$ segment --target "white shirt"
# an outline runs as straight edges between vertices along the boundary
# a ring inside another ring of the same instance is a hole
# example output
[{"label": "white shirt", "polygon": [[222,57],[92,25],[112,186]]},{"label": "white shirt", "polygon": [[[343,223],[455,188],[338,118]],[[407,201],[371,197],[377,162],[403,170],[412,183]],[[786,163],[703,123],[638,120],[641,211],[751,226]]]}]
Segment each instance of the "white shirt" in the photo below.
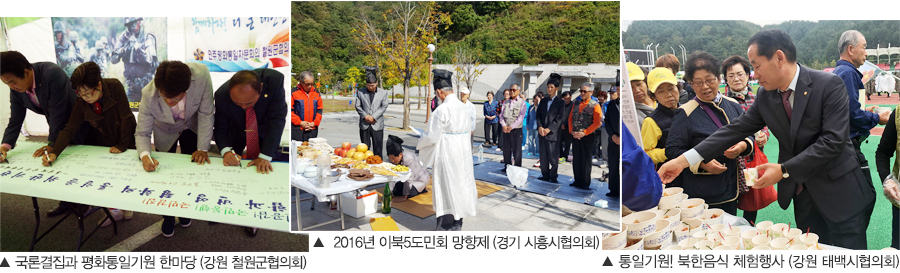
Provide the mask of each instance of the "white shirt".
[{"label": "white shirt", "polygon": [[[684,155],[690,165],[694,165],[703,161],[705,159],[693,148],[684,153]],[[793,78],[788,88],[792,90],[796,91],[796,88],[799,76],[799,72],[800,68],[798,64]],[[792,92],[789,96],[789,101],[793,108],[794,98],[794,93]],[[778,90],[778,92],[786,92],[782,90]]]}]

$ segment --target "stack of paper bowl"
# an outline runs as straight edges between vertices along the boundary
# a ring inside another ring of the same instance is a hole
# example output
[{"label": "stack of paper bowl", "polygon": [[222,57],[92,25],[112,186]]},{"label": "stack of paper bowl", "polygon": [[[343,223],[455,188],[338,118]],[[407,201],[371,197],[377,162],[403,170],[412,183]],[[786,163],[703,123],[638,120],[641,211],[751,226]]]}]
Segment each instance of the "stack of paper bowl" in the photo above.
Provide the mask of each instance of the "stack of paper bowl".
[{"label": "stack of paper bowl", "polygon": [[679,242],[689,238],[695,233],[702,230],[701,224],[702,224],[701,220],[695,219],[690,219],[677,223],[673,230],[675,235],[676,242]]},{"label": "stack of paper bowl", "polygon": [[663,195],[660,200],[658,206],[659,210],[665,210],[669,209],[676,208],[679,203],[683,201],[684,198],[686,198],[686,194],[683,193],[683,188],[673,187],[672,188],[668,188],[663,191]]},{"label": "stack of paper bowl", "polygon": [[642,239],[651,233],[655,232],[657,229],[657,222],[659,215],[654,211],[643,211],[630,214],[622,219],[623,223],[627,228],[627,235],[628,239]]},{"label": "stack of paper bowl", "polygon": [[660,209],[661,218],[659,219],[668,220],[670,223],[669,228],[670,230],[674,230],[675,226],[680,223],[681,223],[681,210],[676,208],[671,208],[673,209],[661,210]]},{"label": "stack of paper bowl", "polygon": [[652,233],[648,235],[644,238],[644,249],[653,250],[664,249],[672,244],[672,235],[670,227],[669,229],[670,223],[668,220],[657,220],[657,229]]},{"label": "stack of paper bowl", "polygon": [[701,218],[705,210],[704,204],[706,205],[704,200],[699,198],[692,198],[682,201],[678,206],[678,208],[681,209],[681,220],[690,219],[694,219]]},{"label": "stack of paper bowl", "polygon": [[709,209],[704,212],[702,217],[703,223],[711,226],[716,224],[720,224],[724,223],[724,217],[723,217],[725,213],[724,210],[720,209]]},{"label": "stack of paper bowl", "polygon": [[627,227],[628,226],[624,227],[622,232],[609,235],[610,236],[602,240],[602,249],[607,250],[620,250],[626,247],[627,239]]}]

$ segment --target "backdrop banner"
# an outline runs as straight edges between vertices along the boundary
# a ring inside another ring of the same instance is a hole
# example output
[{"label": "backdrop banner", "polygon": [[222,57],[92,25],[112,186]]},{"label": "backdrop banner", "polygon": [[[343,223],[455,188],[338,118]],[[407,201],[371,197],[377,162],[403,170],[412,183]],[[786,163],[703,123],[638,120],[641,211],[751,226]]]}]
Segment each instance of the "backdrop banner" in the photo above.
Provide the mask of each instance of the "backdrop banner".
[{"label": "backdrop banner", "polygon": [[[31,152],[45,144],[27,141],[21,137],[15,150],[8,151],[10,164],[0,164],[0,178],[3,182],[0,192],[73,202],[161,215],[174,216],[282,231],[289,231],[289,198],[288,173],[289,167],[287,163],[271,162],[275,172],[268,174],[258,174],[255,166],[244,168],[236,166],[230,167],[223,166],[222,159],[217,157],[210,158],[211,164],[200,165],[190,162],[190,155],[167,153],[153,153],[154,158],[160,162],[159,170],[152,172],[144,171],[141,162],[132,151],[116,154],[108,153],[109,148],[84,145],[70,146],[51,167],[41,166],[41,157],[33,158]],[[250,160],[243,160],[241,164],[246,167]]]},{"label": "backdrop banner", "polygon": [[52,17],[53,31],[53,39],[57,64],[70,76],[76,67],[85,62],[95,62],[100,66],[103,78],[118,78],[125,87],[132,111],[137,111],[141,98],[141,90],[151,81],[160,62],[167,59],[167,19],[163,17],[156,18],[134,17],[105,17],[101,18],[79,17]]},{"label": "backdrop banner", "polygon": [[185,19],[186,33],[185,60],[202,63],[209,67],[210,72],[233,72],[263,68],[277,68],[290,66],[290,39],[289,18],[285,17],[190,17]]}]

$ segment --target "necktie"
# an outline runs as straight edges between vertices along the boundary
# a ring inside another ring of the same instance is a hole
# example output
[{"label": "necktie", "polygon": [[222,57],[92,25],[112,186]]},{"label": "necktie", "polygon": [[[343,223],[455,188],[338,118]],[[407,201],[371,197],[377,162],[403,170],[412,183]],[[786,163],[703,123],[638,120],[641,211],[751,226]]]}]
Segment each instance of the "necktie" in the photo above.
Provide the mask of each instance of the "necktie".
[{"label": "necktie", "polygon": [[789,99],[791,94],[794,91],[790,89],[785,90],[787,91],[781,92],[783,106],[788,119],[790,121],[792,117],[792,106]]},{"label": "necktie", "polygon": [[95,102],[91,105],[93,105],[93,109],[96,114],[101,114],[102,108],[102,107],[99,102]]},{"label": "necktie", "polygon": [[26,93],[31,101],[35,107],[40,108],[42,108],[36,97],[36,93],[32,90],[27,90]]},{"label": "necktie", "polygon": [[[793,90],[789,89],[785,90],[787,91],[781,92],[783,106],[789,122],[791,121],[792,113],[792,106],[790,102],[789,98]],[[803,190],[803,185],[801,184],[797,184],[797,189],[796,187],[795,195],[799,195]]]},{"label": "necktie", "polygon": [[253,107],[250,107],[245,110],[245,122],[246,126],[245,128],[247,151],[244,155],[244,159],[253,159],[257,158],[260,152],[259,150],[258,129],[256,116],[255,111]]}]

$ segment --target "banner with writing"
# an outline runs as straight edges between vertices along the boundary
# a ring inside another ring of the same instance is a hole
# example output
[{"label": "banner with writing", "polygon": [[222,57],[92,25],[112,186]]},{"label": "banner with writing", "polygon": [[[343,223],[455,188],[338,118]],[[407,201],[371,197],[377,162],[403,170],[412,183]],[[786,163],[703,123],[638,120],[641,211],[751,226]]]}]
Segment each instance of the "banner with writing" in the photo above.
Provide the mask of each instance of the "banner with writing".
[{"label": "banner with writing", "polygon": [[[198,165],[190,161],[191,155],[155,152],[152,156],[161,163],[156,172],[145,172],[133,149],[119,154],[109,153],[107,147],[81,145],[68,147],[51,167],[41,166],[41,158],[32,157],[33,151],[46,144],[19,139],[17,148],[8,152],[10,164],[0,163],[1,192],[66,201],[104,207],[110,207],[147,213],[191,218],[280,231],[289,231],[290,197],[288,177],[289,166],[285,163],[271,162],[275,173],[259,174],[254,166],[246,168],[223,166],[222,158],[210,158],[212,164]],[[251,161],[243,160],[241,165],[245,166]]]},{"label": "banner with writing", "polygon": [[190,17],[185,19],[186,33],[186,60],[206,64],[211,72],[233,72],[263,68],[290,67],[290,61],[290,20],[286,17]]}]

